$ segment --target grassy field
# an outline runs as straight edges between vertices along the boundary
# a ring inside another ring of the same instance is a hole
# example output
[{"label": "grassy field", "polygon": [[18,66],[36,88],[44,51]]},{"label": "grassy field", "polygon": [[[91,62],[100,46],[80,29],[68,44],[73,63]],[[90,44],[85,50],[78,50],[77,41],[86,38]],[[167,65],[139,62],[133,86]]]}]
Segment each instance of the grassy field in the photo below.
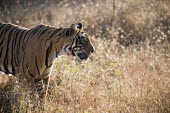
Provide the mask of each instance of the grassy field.
[{"label": "grassy field", "polygon": [[50,86],[46,102],[46,109],[43,111],[37,97],[37,93],[25,86],[18,86],[17,80],[12,76],[8,76],[4,74],[0,74],[0,112],[5,113],[37,113],[41,112],[52,113],[170,113],[170,6],[170,0],[114,0],[77,0],[73,1],[65,0],[38,0],[34,1],[24,0],[1,0],[0,7],[0,22],[4,22],[11,23],[30,28],[36,25],[43,24],[59,27],[68,27],[73,23],[81,22],[84,26],[85,31],[90,35],[96,51],[89,61],[79,64],[74,58],[64,57],[56,59],[50,81]]}]

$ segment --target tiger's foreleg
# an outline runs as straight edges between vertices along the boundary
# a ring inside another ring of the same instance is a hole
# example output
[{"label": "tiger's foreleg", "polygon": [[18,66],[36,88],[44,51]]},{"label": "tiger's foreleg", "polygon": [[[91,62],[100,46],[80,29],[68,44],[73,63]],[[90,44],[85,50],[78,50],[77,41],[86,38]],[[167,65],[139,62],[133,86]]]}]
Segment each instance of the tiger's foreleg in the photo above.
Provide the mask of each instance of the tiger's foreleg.
[{"label": "tiger's foreleg", "polygon": [[46,103],[46,99],[48,90],[49,82],[49,76],[48,78],[40,80],[36,80],[34,81],[35,83],[38,94],[40,101],[41,104],[45,104]]},{"label": "tiger's foreleg", "polygon": [[49,83],[50,77],[49,77],[45,79],[43,79],[44,89],[43,102],[44,100],[44,106],[46,106],[47,96],[49,87]]},{"label": "tiger's foreleg", "polygon": [[43,80],[45,87],[44,93],[45,92],[44,98],[46,99],[48,91],[49,86],[49,82],[50,78],[49,76],[48,78],[44,79]]}]

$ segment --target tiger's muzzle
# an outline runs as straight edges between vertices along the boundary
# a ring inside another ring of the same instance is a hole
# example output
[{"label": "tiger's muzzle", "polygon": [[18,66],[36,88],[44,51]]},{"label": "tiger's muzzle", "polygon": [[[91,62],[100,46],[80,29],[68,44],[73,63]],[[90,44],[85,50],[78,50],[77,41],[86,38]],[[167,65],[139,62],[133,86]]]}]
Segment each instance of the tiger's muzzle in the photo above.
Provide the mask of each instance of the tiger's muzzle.
[{"label": "tiger's muzzle", "polygon": [[92,54],[94,51],[88,51],[83,50],[75,52],[76,54],[76,58],[77,56],[80,60],[84,61],[88,60],[88,59]]},{"label": "tiger's muzzle", "polygon": [[78,53],[77,56],[77,58],[78,56],[80,60],[87,60],[89,56],[87,53],[83,52],[82,53]]}]

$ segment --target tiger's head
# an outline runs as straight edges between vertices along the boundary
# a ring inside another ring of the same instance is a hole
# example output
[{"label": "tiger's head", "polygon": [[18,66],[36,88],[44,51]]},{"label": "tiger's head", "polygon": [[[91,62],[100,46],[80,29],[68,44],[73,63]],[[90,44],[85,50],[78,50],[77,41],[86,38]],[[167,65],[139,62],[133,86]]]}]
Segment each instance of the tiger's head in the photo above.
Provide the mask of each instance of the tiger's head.
[{"label": "tiger's head", "polygon": [[83,61],[81,60],[87,60],[95,50],[87,33],[84,32],[83,27],[81,23],[77,24],[73,24],[67,29],[66,34],[68,40],[65,42],[67,43],[65,47],[64,48],[65,52],[69,55],[76,56],[79,60]]}]

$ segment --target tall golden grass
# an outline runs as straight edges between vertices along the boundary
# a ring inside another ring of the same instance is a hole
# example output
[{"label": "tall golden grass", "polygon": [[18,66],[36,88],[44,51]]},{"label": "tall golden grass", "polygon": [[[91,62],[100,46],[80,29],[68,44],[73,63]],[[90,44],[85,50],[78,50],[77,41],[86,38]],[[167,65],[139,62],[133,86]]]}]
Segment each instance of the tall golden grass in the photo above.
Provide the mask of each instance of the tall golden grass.
[{"label": "tall golden grass", "polygon": [[170,113],[170,29],[170,9],[168,0],[127,0],[109,0],[105,1],[99,0],[82,0],[73,1],[65,0],[61,1],[57,0],[51,0],[47,1],[43,0],[39,0],[32,2],[28,0],[24,1],[20,0],[12,1],[14,0],[2,0],[2,4],[0,6],[0,21],[19,25],[30,28],[39,24],[45,24],[57,27],[68,27],[73,23],[81,22],[84,26],[84,28],[89,34],[96,49],[96,51],[89,61],[79,64],[72,58],[66,57],[56,59],[50,82],[50,86],[47,97],[45,111],[41,109],[41,105],[37,97],[37,93],[26,86],[18,85],[17,80],[12,76],[0,75],[0,112],[6,113],[9,112],[22,112],[37,113],[41,112],[54,113],[52,112],[61,113],[121,113],[119,112],[128,113]]}]

